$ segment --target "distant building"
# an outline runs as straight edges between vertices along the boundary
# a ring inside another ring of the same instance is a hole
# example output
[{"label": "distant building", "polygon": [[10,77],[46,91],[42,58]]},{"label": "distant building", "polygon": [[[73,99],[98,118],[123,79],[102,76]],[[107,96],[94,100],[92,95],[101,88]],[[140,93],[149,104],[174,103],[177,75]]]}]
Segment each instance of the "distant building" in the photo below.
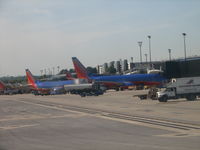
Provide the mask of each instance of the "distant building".
[{"label": "distant building", "polygon": [[108,67],[114,67],[115,61],[112,61],[110,62]]},{"label": "distant building", "polygon": [[135,64],[132,62],[131,61],[128,65],[128,69],[131,70],[133,70],[135,68]]},{"label": "distant building", "polygon": [[103,74],[107,73],[108,65],[108,63],[104,63],[102,67],[102,72]]},{"label": "distant building", "polygon": [[97,69],[98,74],[103,74],[103,66],[101,65],[99,65],[96,67]]},{"label": "distant building", "polygon": [[124,72],[128,70],[128,63],[127,59],[125,59],[122,61],[121,68],[123,72]]},{"label": "distant building", "polygon": [[115,68],[117,73],[121,73],[121,68],[120,61],[115,61],[114,65],[114,69]]}]

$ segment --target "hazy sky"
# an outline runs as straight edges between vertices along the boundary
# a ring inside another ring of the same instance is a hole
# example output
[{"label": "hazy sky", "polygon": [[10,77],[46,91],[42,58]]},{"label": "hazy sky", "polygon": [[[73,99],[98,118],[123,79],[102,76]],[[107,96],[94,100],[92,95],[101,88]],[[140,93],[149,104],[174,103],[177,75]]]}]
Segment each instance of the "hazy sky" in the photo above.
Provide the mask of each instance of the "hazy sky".
[{"label": "hazy sky", "polygon": [[182,32],[187,33],[186,39],[187,49],[187,55],[200,55],[200,0],[0,0],[0,76],[11,75],[24,75],[24,69],[29,68],[33,74],[40,74],[41,69],[59,66],[62,68],[72,68],[71,56],[76,56],[87,66],[94,66],[113,60],[126,59],[130,60],[131,55],[135,61],[139,61],[139,50],[138,41],[143,41],[142,49],[143,53],[143,61],[144,59],[144,53],[148,53],[148,40],[147,35],[151,35],[152,53],[152,60],[168,59],[168,48],[172,49],[172,58],[180,57],[184,57]]}]

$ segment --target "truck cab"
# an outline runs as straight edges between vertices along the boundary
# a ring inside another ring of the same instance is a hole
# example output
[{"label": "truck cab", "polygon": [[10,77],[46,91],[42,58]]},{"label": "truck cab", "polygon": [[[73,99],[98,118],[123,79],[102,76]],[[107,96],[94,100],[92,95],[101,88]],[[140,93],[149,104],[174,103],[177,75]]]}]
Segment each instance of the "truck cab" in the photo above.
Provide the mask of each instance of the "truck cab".
[{"label": "truck cab", "polygon": [[164,90],[157,92],[157,97],[160,102],[168,102],[166,101],[170,98],[174,98],[172,99],[176,98],[176,88],[172,87],[168,87],[170,88],[167,88]]}]

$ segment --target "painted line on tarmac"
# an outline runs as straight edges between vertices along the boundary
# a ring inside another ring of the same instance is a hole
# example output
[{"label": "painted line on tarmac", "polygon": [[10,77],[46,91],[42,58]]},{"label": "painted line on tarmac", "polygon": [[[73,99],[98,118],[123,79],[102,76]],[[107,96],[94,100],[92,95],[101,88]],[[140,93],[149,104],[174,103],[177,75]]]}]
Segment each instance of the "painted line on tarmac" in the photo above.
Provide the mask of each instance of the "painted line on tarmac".
[{"label": "painted line on tarmac", "polygon": [[[67,108],[59,108],[63,106],[58,104],[56,107],[54,103],[50,104],[40,104],[32,102],[28,102],[17,100],[15,100],[19,102],[31,104],[43,107],[59,110],[70,112],[82,114],[85,114],[89,116],[93,116],[95,117],[107,119],[111,120],[115,120],[115,121],[127,123],[134,124],[142,126],[144,126],[152,128],[161,129],[175,132],[175,134],[191,136],[197,136],[200,134],[196,135],[187,133],[187,131],[192,131],[191,129],[187,128],[184,129],[183,127],[178,127],[179,125],[177,127],[175,126],[173,127],[170,125],[171,126],[165,125],[164,121],[162,125],[155,124],[151,123],[144,123],[149,120],[145,120],[145,122],[134,120],[124,118],[120,117],[115,117],[109,116],[110,113],[107,114],[109,115],[104,114],[96,112],[91,114],[92,110],[88,112],[89,111],[83,111],[82,109],[82,112],[78,110],[71,110]],[[194,131],[200,131],[198,130],[192,130]]]},{"label": "painted line on tarmac", "polygon": [[37,126],[40,124],[30,124],[28,125],[15,125],[3,127],[0,126],[0,130],[11,130],[20,128],[24,128],[29,127]]},{"label": "painted line on tarmac", "polygon": [[33,102],[29,102],[22,100],[13,100],[11,101],[15,101],[28,104],[34,105],[38,106],[52,109],[59,110],[67,112],[69,112],[77,114],[85,114],[85,113],[77,111],[70,110],[65,108],[61,108],[62,106],[63,105],[54,106],[50,106],[42,104],[35,103]]},{"label": "painted line on tarmac", "polygon": [[78,118],[86,115],[82,114],[67,114],[65,115],[34,115],[18,116],[12,116],[12,118],[8,118],[0,119],[0,122],[14,121],[25,120],[29,120],[44,119],[49,119],[64,118],[68,118],[66,117],[74,118]]}]

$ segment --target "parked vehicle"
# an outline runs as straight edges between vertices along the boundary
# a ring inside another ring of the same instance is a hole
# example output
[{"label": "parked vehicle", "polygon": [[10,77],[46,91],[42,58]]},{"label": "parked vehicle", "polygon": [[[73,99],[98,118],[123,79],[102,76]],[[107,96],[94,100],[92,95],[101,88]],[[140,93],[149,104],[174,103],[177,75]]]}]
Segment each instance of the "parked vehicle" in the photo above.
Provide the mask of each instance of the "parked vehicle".
[{"label": "parked vehicle", "polygon": [[186,98],[188,101],[192,101],[196,99],[198,95],[199,97],[200,95],[200,77],[188,77],[184,78],[180,78],[172,79],[171,81],[164,90],[157,92],[157,97],[160,102],[166,102],[170,99]]},{"label": "parked vehicle", "polygon": [[4,91],[4,95],[10,95],[19,94],[19,90],[17,89],[7,89],[5,90]]},{"label": "parked vehicle", "polygon": [[96,96],[101,95],[105,92],[106,88],[99,84],[95,83],[78,83],[80,84],[68,85],[64,85],[64,87],[66,91],[67,92],[71,94],[76,94],[82,96],[80,97],[91,96]]}]

